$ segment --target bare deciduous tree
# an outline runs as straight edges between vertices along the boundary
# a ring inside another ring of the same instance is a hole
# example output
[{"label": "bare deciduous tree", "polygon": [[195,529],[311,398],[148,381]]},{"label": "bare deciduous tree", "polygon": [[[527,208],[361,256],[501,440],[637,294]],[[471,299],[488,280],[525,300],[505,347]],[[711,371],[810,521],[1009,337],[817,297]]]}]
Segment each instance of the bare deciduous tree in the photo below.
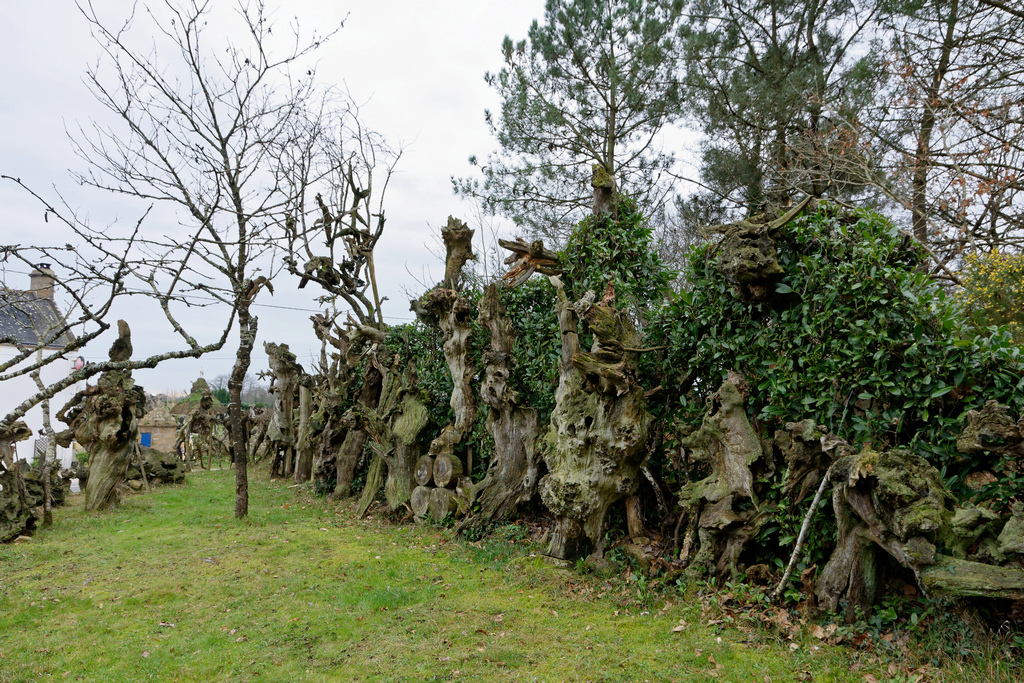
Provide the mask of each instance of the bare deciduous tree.
[{"label": "bare deciduous tree", "polygon": [[[209,0],[185,0],[157,8],[146,4],[123,24],[102,16],[91,1],[80,6],[102,51],[101,63],[87,71],[87,81],[97,99],[110,110],[118,123],[109,127],[97,125],[77,137],[78,151],[91,168],[79,178],[84,184],[173,206],[180,228],[160,238],[147,233],[145,244],[165,264],[162,275],[175,279],[185,270],[199,280],[194,290],[237,308],[239,342],[229,384],[229,410],[236,475],[236,517],[245,517],[248,510],[248,485],[240,397],[257,334],[257,319],[251,312],[252,303],[281,267],[273,258],[275,233],[305,182],[283,171],[281,150],[297,143],[295,121],[308,115],[306,104],[314,95],[313,72],[301,64],[325,39],[317,34],[304,38],[294,26],[288,36],[276,35],[264,2],[239,3],[234,9],[231,40],[219,40],[211,23],[222,19]],[[184,257],[181,272],[175,266]]]}]

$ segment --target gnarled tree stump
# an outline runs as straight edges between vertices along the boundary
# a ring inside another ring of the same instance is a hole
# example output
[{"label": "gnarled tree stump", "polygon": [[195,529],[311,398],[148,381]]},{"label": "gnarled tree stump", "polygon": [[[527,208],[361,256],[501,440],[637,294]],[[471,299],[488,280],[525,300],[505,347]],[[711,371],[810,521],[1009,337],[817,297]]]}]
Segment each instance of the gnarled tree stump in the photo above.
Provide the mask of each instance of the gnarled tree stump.
[{"label": "gnarled tree stump", "polygon": [[[85,490],[85,509],[90,510],[102,510],[117,504],[121,497],[120,486],[124,480],[139,438],[138,421],[145,413],[145,395],[141,387],[137,387],[128,370],[110,370],[101,374],[96,386],[88,386],[58,412],[58,418],[73,430],[75,439],[84,446],[89,455],[89,475]],[[127,360],[131,352],[130,329],[125,321],[118,321],[120,335],[109,350],[110,360]]]},{"label": "gnarled tree stump", "polygon": [[[639,337],[626,315],[613,307],[614,292],[609,289],[602,303],[595,303],[592,291],[576,304],[569,302],[559,278],[550,277],[557,293],[556,311],[562,338],[562,358],[555,405],[547,433],[540,443],[540,454],[549,469],[538,485],[543,502],[557,518],[548,552],[554,558],[571,561],[591,553],[603,555],[605,517],[611,505],[636,492],[652,417],[646,410],[643,389],[636,380],[636,353],[625,349],[639,347]],[[580,317],[587,319],[594,336],[594,346],[590,352],[580,352],[578,322]]]}]

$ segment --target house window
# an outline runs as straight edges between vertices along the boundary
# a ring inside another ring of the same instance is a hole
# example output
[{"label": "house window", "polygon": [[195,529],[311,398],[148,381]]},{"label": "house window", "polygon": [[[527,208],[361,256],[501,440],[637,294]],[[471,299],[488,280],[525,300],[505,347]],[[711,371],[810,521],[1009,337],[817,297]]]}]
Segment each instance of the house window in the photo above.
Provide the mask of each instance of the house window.
[{"label": "house window", "polygon": [[149,432],[144,432],[140,434],[141,440],[141,445],[145,447],[151,447],[152,443],[152,434]]}]

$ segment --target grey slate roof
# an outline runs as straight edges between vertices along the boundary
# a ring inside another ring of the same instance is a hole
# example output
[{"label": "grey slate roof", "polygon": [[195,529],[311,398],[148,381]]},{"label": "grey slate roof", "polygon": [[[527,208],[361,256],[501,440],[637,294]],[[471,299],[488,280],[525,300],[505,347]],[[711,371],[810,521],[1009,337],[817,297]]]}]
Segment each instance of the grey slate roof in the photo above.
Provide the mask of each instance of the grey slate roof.
[{"label": "grey slate roof", "polygon": [[[21,344],[34,349],[40,342],[40,337],[46,338],[49,331],[60,325],[61,317],[52,299],[41,297],[31,292],[0,288],[0,344],[15,346]],[[73,333],[67,332],[46,344],[46,348],[57,349],[64,348],[74,340]]]}]

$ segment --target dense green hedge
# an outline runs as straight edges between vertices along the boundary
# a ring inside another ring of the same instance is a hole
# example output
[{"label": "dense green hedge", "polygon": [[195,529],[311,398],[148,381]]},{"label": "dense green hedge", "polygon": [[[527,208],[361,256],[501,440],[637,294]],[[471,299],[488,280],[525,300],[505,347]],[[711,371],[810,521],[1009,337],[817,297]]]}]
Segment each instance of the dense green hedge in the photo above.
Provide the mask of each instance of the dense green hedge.
[{"label": "dense green hedge", "polygon": [[[668,292],[672,274],[658,259],[648,227],[630,202],[622,201],[615,217],[589,218],[580,225],[561,256],[567,292],[575,299],[591,288],[600,295],[609,281],[615,285],[618,306],[631,305],[645,334],[644,346],[666,348],[643,354],[641,380],[647,389],[662,386],[650,407],[665,427],[666,443],[649,465],[673,487],[698,473],[684,471],[671,459],[676,439],[701,422],[706,400],[730,369],[743,373],[752,387],[747,409],[759,433],[767,440],[787,422],[810,418],[851,442],[882,448],[905,445],[939,466],[955,494],[1003,506],[1016,492],[1019,483],[1007,465],[956,453],[955,441],[964,412],[993,398],[1009,405],[1016,415],[1024,408],[1024,375],[1017,347],[1005,329],[993,328],[978,336],[955,299],[923,272],[925,254],[881,215],[822,204],[787,224],[775,237],[778,261],[783,273],[767,301],[744,303],[717,267],[722,246],[714,241],[692,250],[677,293]],[[537,278],[514,290],[502,290],[502,300],[516,328],[515,364],[510,383],[522,405],[537,408],[543,424],[553,408],[561,345],[554,310],[555,292],[545,278]],[[437,327],[417,323],[392,328],[387,344],[404,362],[414,361],[436,431],[453,419],[449,403],[452,387]],[[483,476],[492,448],[485,427],[486,408],[482,404],[469,443],[474,449],[474,477]],[[472,356],[482,378],[481,354],[490,338],[475,320],[479,289],[464,294],[473,304]],[[964,486],[967,473],[991,469],[1004,476],[978,493]]]},{"label": "dense green hedge", "polygon": [[[719,245],[711,243],[693,250],[685,273],[686,289],[658,310],[649,328],[649,343],[669,346],[662,363],[663,385],[674,393],[666,417],[685,425],[699,425],[706,396],[715,390],[728,369],[744,373],[752,387],[747,409],[762,435],[769,437],[786,422],[810,418],[853,443],[873,443],[876,447],[909,446],[942,469],[956,492],[966,472],[994,465],[966,460],[954,450],[962,413],[991,399],[1010,404],[1014,414],[1024,408],[1024,379],[1018,349],[1004,329],[992,329],[980,336],[970,327],[956,301],[922,272],[924,254],[883,217],[867,211],[850,211],[825,204],[787,224],[775,241],[783,274],[767,302],[744,304],[716,267]],[[1005,497],[1006,492],[991,490],[988,496]]]}]

